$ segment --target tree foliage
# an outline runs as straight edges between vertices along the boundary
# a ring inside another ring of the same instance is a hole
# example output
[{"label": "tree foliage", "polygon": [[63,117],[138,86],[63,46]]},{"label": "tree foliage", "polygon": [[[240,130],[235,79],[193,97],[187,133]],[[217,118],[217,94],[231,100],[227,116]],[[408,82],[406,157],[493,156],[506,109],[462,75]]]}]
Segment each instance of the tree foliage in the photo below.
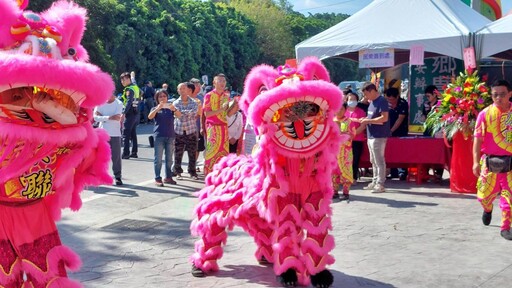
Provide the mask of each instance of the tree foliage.
[{"label": "tree foliage", "polygon": [[231,0],[230,5],[250,18],[256,25],[257,32],[255,41],[260,50],[261,54],[259,62],[274,65],[280,65],[284,63],[286,59],[294,58],[294,44],[292,32],[287,22],[287,15],[285,11],[280,8],[271,0]]},{"label": "tree foliage", "polygon": [[[209,75],[210,82],[215,74],[222,73],[227,74],[229,85],[235,90],[242,91],[245,76],[253,66],[262,63],[281,66],[287,59],[295,57],[294,45],[346,19],[348,15],[330,13],[306,15],[295,12],[287,0],[234,0],[228,1],[172,0],[73,0],[88,10],[89,19],[82,43],[89,52],[90,60],[112,75],[120,91],[119,76],[124,71],[136,71],[138,83],[149,80],[158,86],[165,82],[172,88],[176,87],[180,82],[203,75]],[[333,82],[362,78],[356,64],[343,59],[330,59],[323,61],[330,71]],[[30,0],[29,9],[37,11],[48,9],[54,0]]]}]

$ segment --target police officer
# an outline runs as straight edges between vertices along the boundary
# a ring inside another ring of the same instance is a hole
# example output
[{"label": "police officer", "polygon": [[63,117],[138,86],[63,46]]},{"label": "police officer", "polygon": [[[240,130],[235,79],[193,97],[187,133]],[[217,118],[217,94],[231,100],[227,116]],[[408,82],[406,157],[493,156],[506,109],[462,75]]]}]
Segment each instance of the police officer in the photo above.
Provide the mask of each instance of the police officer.
[{"label": "police officer", "polygon": [[[124,106],[123,117],[124,115],[123,130],[123,150],[122,159],[137,158],[138,147],[136,129],[137,124],[140,119],[140,114],[138,108],[140,97],[140,91],[138,86],[132,83],[130,72],[125,72],[120,75],[121,84],[125,87],[122,95],[122,99]],[[130,140],[132,144],[132,150],[130,154]]]}]

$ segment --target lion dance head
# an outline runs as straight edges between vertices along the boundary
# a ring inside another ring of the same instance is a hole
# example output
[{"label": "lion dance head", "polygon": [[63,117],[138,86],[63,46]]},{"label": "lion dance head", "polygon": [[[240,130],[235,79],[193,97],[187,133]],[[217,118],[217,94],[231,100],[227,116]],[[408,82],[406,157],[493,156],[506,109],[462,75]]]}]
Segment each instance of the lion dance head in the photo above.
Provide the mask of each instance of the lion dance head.
[{"label": "lion dance head", "polygon": [[65,1],[55,2],[46,12],[36,13],[25,9],[29,0],[1,0],[0,5],[1,16],[0,20],[0,187],[0,201],[21,202],[42,198],[49,204],[53,218],[59,218],[61,208],[80,209],[81,201],[78,195],[85,185],[96,185],[111,182],[110,176],[106,173],[109,157],[108,136],[100,131],[96,131],[91,127],[92,107],[106,102],[114,89],[111,77],[92,64],[88,63],[89,58],[86,50],[80,43],[85,30],[86,10],[71,2]]}]

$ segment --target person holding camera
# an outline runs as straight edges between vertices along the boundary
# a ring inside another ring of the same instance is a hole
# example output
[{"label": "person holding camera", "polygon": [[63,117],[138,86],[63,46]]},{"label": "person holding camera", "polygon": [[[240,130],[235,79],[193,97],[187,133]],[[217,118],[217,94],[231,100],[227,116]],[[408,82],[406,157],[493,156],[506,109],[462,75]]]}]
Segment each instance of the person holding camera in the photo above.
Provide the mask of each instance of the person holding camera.
[{"label": "person holding camera", "polygon": [[[156,92],[154,97],[155,101],[158,105],[152,108],[148,115],[148,119],[152,120],[153,118],[155,123],[153,132],[154,142],[154,161],[155,185],[159,187],[163,187],[164,183],[173,185],[177,183],[172,179],[172,168],[176,134],[174,128],[174,119],[181,116],[181,112],[176,109],[173,104],[167,102],[168,98],[168,93],[162,89]],[[162,157],[165,150],[165,177],[163,181],[160,175],[162,163]]]}]

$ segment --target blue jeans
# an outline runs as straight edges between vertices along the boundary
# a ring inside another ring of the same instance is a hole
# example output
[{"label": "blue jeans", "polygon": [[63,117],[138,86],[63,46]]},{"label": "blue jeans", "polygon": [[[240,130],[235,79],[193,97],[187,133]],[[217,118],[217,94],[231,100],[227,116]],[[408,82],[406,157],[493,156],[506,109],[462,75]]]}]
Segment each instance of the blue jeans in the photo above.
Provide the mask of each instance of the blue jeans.
[{"label": "blue jeans", "polygon": [[165,174],[166,178],[172,178],[172,171],[173,157],[175,145],[175,137],[155,137],[154,144],[154,155],[155,157],[154,162],[155,180],[162,180],[160,175],[162,163],[162,157],[165,149]]}]

